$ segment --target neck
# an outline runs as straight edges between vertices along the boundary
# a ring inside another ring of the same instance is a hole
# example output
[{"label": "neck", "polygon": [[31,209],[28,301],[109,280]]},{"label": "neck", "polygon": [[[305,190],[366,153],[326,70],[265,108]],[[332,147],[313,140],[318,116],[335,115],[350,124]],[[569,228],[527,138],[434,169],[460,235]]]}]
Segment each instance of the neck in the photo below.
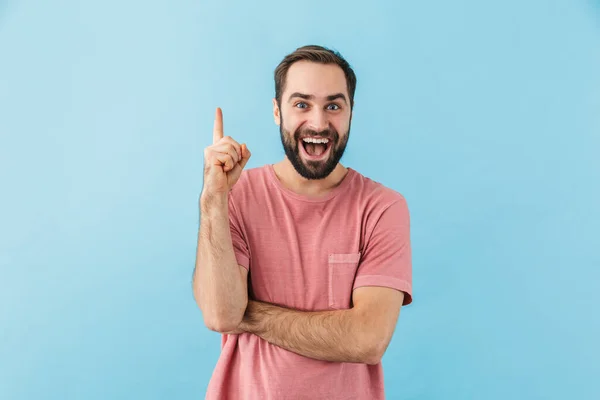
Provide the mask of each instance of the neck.
[{"label": "neck", "polygon": [[300,175],[295,169],[290,161],[286,158],[273,166],[276,174],[281,183],[290,190],[298,194],[313,197],[322,197],[339,185],[345,177],[348,169],[339,162],[336,167],[326,178],[318,180],[309,180]]}]

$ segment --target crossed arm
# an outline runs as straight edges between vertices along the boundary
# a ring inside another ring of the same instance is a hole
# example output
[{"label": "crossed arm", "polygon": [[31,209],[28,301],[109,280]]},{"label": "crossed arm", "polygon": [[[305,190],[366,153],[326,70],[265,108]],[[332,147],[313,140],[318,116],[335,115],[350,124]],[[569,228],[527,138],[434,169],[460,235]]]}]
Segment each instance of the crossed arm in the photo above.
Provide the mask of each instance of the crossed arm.
[{"label": "crossed arm", "polygon": [[235,334],[246,332],[255,334],[270,343],[295,353],[311,358],[325,361],[375,364],[379,363],[390,342],[397,322],[405,293],[394,289],[383,287],[360,287],[353,291],[353,309],[308,312],[290,309],[252,300],[248,300],[248,305],[241,323],[236,331],[226,333]]}]

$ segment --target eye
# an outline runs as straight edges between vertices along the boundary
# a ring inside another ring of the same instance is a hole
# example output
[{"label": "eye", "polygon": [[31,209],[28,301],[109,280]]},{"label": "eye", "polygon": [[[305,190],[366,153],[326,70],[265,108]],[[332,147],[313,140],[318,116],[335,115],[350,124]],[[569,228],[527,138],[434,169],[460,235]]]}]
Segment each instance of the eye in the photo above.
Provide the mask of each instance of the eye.
[{"label": "eye", "polygon": [[[309,106],[304,102],[300,102],[296,104],[295,107],[300,108],[305,108]],[[302,105],[306,107],[298,107]]]},{"label": "eye", "polygon": [[328,105],[327,109],[330,110],[339,110],[340,108],[338,104],[332,103],[333,104]]}]

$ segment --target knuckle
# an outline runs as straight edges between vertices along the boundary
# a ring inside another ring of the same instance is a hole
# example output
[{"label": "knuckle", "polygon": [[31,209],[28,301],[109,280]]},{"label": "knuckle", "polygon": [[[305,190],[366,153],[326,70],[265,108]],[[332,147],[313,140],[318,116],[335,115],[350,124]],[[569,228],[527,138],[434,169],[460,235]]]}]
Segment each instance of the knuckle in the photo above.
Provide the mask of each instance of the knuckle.
[{"label": "knuckle", "polygon": [[228,142],[235,146],[239,145],[237,141],[233,138],[231,136],[227,136],[223,138],[226,139],[227,139]]},{"label": "knuckle", "polygon": [[237,148],[236,150],[235,146],[229,146],[228,148],[228,152],[232,158],[236,159],[238,155]]}]

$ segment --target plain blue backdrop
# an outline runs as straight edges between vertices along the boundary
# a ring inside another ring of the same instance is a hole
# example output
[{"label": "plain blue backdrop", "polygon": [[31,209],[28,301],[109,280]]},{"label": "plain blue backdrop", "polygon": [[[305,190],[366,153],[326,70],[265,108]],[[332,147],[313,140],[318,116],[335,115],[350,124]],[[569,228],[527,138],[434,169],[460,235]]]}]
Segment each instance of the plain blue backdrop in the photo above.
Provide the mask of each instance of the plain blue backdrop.
[{"label": "plain blue backdrop", "polygon": [[249,168],[279,161],[285,155],[272,117],[273,69],[286,54],[305,44],[320,44],[339,50],[357,71],[358,84],[351,138],[342,163],[402,193],[410,204],[412,228],[414,303],[403,309],[391,344],[383,359],[388,399],[600,399],[600,235],[600,2],[587,0],[429,1],[234,2],[230,1],[75,1],[43,2],[0,0],[0,399],[201,399],[220,352],[220,335],[205,328],[191,291],[199,215],[198,200],[202,184],[203,149],[211,143],[214,107],[224,108],[225,133],[248,145],[253,154]]}]

